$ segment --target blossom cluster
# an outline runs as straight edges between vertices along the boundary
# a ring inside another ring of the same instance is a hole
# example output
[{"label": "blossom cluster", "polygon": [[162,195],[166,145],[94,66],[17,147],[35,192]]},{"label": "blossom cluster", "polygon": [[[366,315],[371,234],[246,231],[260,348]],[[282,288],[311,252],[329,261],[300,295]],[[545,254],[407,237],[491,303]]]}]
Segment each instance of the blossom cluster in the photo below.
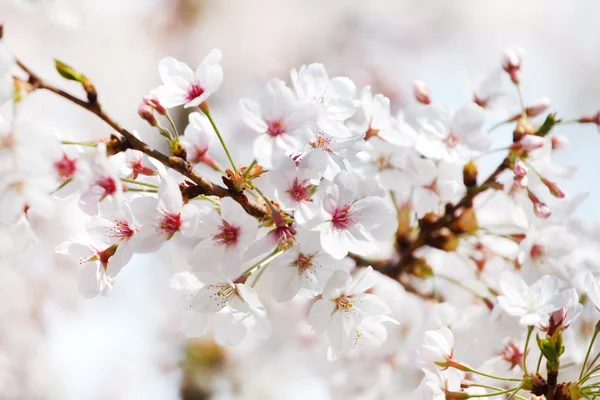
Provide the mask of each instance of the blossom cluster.
[{"label": "blossom cluster", "polygon": [[[170,56],[160,61],[158,71],[163,85],[148,91],[137,112],[163,139],[169,155],[148,147],[137,133],[121,127],[103,112],[93,83],[84,75],[61,61],[55,66],[62,77],[80,83],[88,99],[80,100],[45,83],[0,44],[0,102],[12,101],[15,112],[35,90],[51,90],[100,117],[115,130],[109,138],[86,142],[67,140],[49,128],[21,122],[19,112],[0,129],[0,254],[17,251],[28,242],[46,240],[31,219],[51,216],[58,202],[71,202],[84,221],[84,228],[75,231],[54,250],[79,263],[79,290],[84,297],[109,296],[119,281],[119,273],[139,254],[158,253],[164,245],[178,242],[186,261],[171,278],[170,286],[182,296],[181,330],[189,337],[209,337],[221,346],[235,346],[253,338],[266,339],[279,330],[271,314],[300,307],[298,315],[316,338],[324,338],[328,360],[378,360],[376,371],[384,364],[421,371],[422,382],[413,393],[427,399],[457,399],[498,396],[521,399],[524,392],[557,400],[596,396],[593,382],[596,358],[588,364],[596,335],[600,297],[598,239],[586,224],[574,221],[571,215],[584,196],[568,197],[555,181],[573,176],[574,169],[556,164],[552,155],[569,144],[555,129],[568,122],[546,113],[551,103],[544,98],[530,105],[524,103],[519,72],[525,56],[520,48],[507,50],[498,68],[482,81],[465,105],[453,111],[437,102],[424,82],[414,82],[414,101],[395,111],[388,98],[369,87],[359,88],[348,77],[330,77],[322,64],[310,64],[291,71],[289,80],[269,80],[256,98],[239,101],[239,116],[254,139],[251,165],[236,164],[235,139],[221,134],[210,106],[224,79],[220,50],[212,50],[195,70]],[[582,368],[579,378],[559,383],[562,356]],[[482,180],[478,160],[500,152],[504,154],[499,166]],[[509,146],[493,150],[492,135],[510,126],[513,132]],[[180,132],[170,113],[179,108],[188,110],[188,125]],[[219,172],[225,187],[211,182],[200,174],[207,169]],[[437,317],[416,329],[417,311],[430,312]],[[505,116],[498,124],[483,128],[494,111]],[[224,169],[215,154],[215,147],[223,149],[229,165]],[[530,351],[540,358],[536,369],[526,367]],[[593,115],[573,122],[599,124]],[[582,338],[590,339],[589,350],[577,344]],[[467,342],[476,339],[476,352]]]}]

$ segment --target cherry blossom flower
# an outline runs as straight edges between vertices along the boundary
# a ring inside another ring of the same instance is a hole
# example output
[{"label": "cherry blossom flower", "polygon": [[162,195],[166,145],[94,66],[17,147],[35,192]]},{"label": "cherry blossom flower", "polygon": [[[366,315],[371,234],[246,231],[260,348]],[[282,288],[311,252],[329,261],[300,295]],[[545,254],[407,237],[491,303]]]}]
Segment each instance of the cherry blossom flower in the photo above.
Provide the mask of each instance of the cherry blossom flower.
[{"label": "cherry blossom flower", "polygon": [[181,294],[183,302],[183,311],[181,323],[181,329],[184,334],[189,337],[202,337],[206,332],[209,315],[199,313],[192,310],[191,301],[204,285],[200,281],[194,274],[186,271],[177,273],[172,276],[170,280],[170,287]]},{"label": "cherry blossom flower", "polygon": [[364,140],[357,136],[344,139],[335,138],[323,132],[319,132],[314,140],[309,143],[310,152],[304,157],[310,159],[310,162],[316,165],[322,165],[323,175],[324,179],[331,180],[341,171],[345,171],[352,165],[357,158],[356,155],[364,148],[365,144]]},{"label": "cherry blossom flower", "polygon": [[251,287],[243,283],[235,283],[230,280],[223,280],[219,276],[202,274],[200,278],[205,284],[195,295],[191,301],[191,307],[195,312],[203,314],[211,314],[207,326],[213,325],[217,339],[229,344],[236,344],[242,340],[248,330],[260,338],[267,338],[270,333],[270,325],[263,305],[256,291]]},{"label": "cherry blossom flower", "polygon": [[309,156],[296,161],[289,157],[280,157],[276,163],[276,168],[270,171],[268,176],[275,189],[276,197],[280,204],[281,209],[288,212],[292,212],[296,222],[302,224],[314,217],[314,212],[311,206],[313,202],[313,196],[317,188],[321,171],[318,170]]},{"label": "cherry blossom flower", "polygon": [[484,113],[482,108],[474,104],[470,103],[453,114],[449,111],[441,107],[432,105],[429,117],[420,119],[420,127],[422,134],[416,144],[416,148],[423,156],[436,160],[442,160],[452,163],[465,164],[471,158],[490,148],[491,142],[490,137],[482,131],[484,119]]},{"label": "cherry blossom flower", "polygon": [[[425,368],[435,370],[442,368],[448,368],[454,362],[452,358],[454,349],[454,336],[448,327],[445,326],[435,331],[429,331],[425,332],[424,343],[419,350],[419,356]],[[434,366],[440,367],[436,369]]]},{"label": "cherry blossom flower", "polygon": [[380,94],[373,95],[369,85],[362,90],[361,97],[361,106],[355,117],[359,121],[350,125],[351,129],[361,135],[365,135],[366,141],[376,136],[390,143],[397,145],[401,145],[405,144],[402,135],[396,129],[397,124],[395,118],[392,117],[390,109],[390,102],[388,98]]},{"label": "cherry blossom flower", "polygon": [[159,171],[162,180],[158,192],[158,198],[150,197],[138,197],[131,202],[131,207],[136,217],[143,225],[130,241],[135,252],[146,253],[158,250],[165,242],[169,240],[178,232],[186,236],[191,236],[195,231],[199,209],[193,204],[184,204],[179,187],[172,177],[166,174],[165,170]]},{"label": "cherry blossom flower", "polygon": [[52,190],[56,188],[56,182],[51,175],[46,175],[34,176],[24,171],[16,171],[9,174],[0,174],[0,223],[9,224],[15,222],[24,212],[27,207],[34,207],[39,209],[43,213],[50,216],[54,208],[54,204],[49,194]]},{"label": "cherry blossom flower", "polygon": [[327,283],[323,291],[322,297],[313,304],[308,317],[308,322],[318,334],[327,331],[329,341],[333,354],[337,356],[351,348],[348,344],[354,342],[356,329],[364,318],[386,315],[391,312],[388,306],[377,296],[365,292],[377,283],[377,277],[370,266],[359,272],[354,278],[344,271],[339,270],[335,271]]},{"label": "cherry blossom flower", "polygon": [[178,61],[172,57],[163,58],[159,63],[159,72],[163,85],[153,90],[152,95],[156,96],[164,108],[171,108],[183,105],[186,107],[194,107],[198,106],[207,100],[211,94],[217,91],[223,80],[223,72],[220,64],[222,56],[221,51],[217,49],[213,49],[203,60],[195,72],[188,66],[184,63]]},{"label": "cherry blossom flower", "polygon": [[106,144],[100,141],[96,148],[96,153],[91,163],[91,175],[87,187],[82,194],[79,201],[79,205],[82,211],[90,215],[94,215],[98,214],[98,210],[99,202],[109,198],[115,207],[120,207],[123,202],[123,186],[117,173],[116,169],[107,157],[106,151]]},{"label": "cherry blossom flower", "polygon": [[109,208],[103,212],[101,212],[101,216],[95,216],[87,223],[86,227],[88,232],[101,242],[113,244],[118,243],[116,250],[110,259],[111,265],[115,268],[121,268],[130,260],[134,252],[132,244],[132,239],[138,231],[140,227],[135,222],[130,206],[126,204],[120,209]]},{"label": "cherry blossom flower", "polygon": [[318,234],[302,230],[297,233],[297,244],[272,261],[270,268],[274,272],[273,293],[274,298],[280,302],[285,302],[290,300],[300,292],[308,296],[314,296],[322,289],[334,270],[343,268],[343,262],[334,259],[329,255],[323,252],[320,245]]},{"label": "cherry blossom flower", "polygon": [[250,128],[260,134],[254,142],[254,154],[260,164],[268,168],[273,165],[273,155],[279,151],[295,153],[303,149],[313,136],[310,126],[315,122],[317,108],[308,101],[296,101],[293,91],[287,87],[284,81],[274,79],[267,83],[266,88],[259,103],[246,99],[241,99],[240,104],[244,121]]},{"label": "cherry blossom flower", "polygon": [[238,274],[247,249],[255,240],[258,228],[258,224],[254,218],[248,215],[240,205],[231,198],[223,198],[220,202],[220,213],[213,209],[199,215],[197,228],[195,230],[195,234],[203,239],[193,250],[188,260],[189,264],[193,266],[196,272],[222,273],[226,277],[233,278]]},{"label": "cherry blossom flower", "polygon": [[189,115],[189,123],[185,129],[184,134],[180,139],[181,144],[185,147],[187,154],[187,160],[195,164],[203,163],[213,168],[217,165],[208,153],[208,149],[212,141],[214,135],[214,131],[207,117],[203,113],[195,112]]},{"label": "cherry blossom flower", "polygon": [[136,180],[140,176],[153,176],[157,175],[156,169],[149,165],[148,158],[138,150],[129,149],[112,157],[115,162],[120,173],[128,179]]},{"label": "cherry blossom flower", "polygon": [[511,104],[516,101],[514,94],[514,88],[509,88],[510,84],[503,69],[497,68],[482,79],[478,81],[473,91],[473,102],[485,109],[500,112],[506,113]]},{"label": "cherry blossom flower", "polygon": [[121,269],[123,265],[119,263],[113,265],[111,258],[117,250],[118,244],[109,245],[105,245],[89,239],[75,239],[58,245],[56,252],[79,258],[79,261],[82,266],[79,275],[78,284],[79,292],[86,298],[92,298],[98,295],[106,296],[111,295],[114,279]]},{"label": "cherry blossom flower", "polygon": [[500,284],[503,295],[498,296],[499,305],[510,315],[519,317],[521,325],[533,326],[541,323],[547,321],[550,314],[559,309],[564,305],[568,297],[568,292],[560,290],[561,283],[555,276],[545,275],[529,287],[517,274],[506,271],[501,274]]},{"label": "cherry blossom flower", "polygon": [[[314,101],[322,106],[325,112],[326,117],[334,121],[344,121],[353,115],[355,111],[355,107],[353,99],[356,92],[356,88],[353,82],[349,78],[341,77],[329,78],[325,68],[322,64],[315,63],[301,66],[298,70],[294,69],[291,72],[291,80],[295,91],[300,99],[306,99]],[[343,136],[347,135],[340,126]]]},{"label": "cherry blossom flower", "polygon": [[311,223],[315,230],[320,230],[321,244],[324,250],[337,260],[347,256],[348,251],[361,249],[365,251],[376,248],[375,243],[376,239],[372,232],[385,225],[390,232],[377,232],[383,237],[388,237],[395,231],[396,226],[386,225],[387,221],[395,218],[394,211],[389,202],[379,197],[372,196],[357,199],[357,193],[358,189],[356,179],[350,174],[346,172],[340,172],[331,183],[322,185],[319,189],[319,214]]},{"label": "cherry blossom flower", "polygon": [[444,371],[433,371],[425,370],[425,376],[419,387],[417,388],[416,393],[421,395],[423,399],[432,400],[445,400],[451,398],[468,398],[469,394],[478,395],[482,395],[487,393],[482,387],[470,387],[463,390],[461,384],[464,377],[460,371],[453,369],[449,369]]}]

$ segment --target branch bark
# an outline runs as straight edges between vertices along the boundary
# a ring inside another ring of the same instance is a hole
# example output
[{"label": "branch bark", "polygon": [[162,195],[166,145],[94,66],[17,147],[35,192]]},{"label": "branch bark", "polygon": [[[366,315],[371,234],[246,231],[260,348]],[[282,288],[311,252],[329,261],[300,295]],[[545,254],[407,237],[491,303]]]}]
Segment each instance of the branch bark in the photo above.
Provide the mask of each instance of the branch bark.
[{"label": "branch bark", "polygon": [[100,103],[96,102],[92,103],[78,98],[62,90],[47,83],[23,63],[17,59],[16,64],[29,75],[29,83],[36,89],[43,89],[51,92],[79,106],[92,113],[102,120],[126,139],[129,148],[137,150],[157,160],[167,167],[178,172],[193,182],[194,184],[183,189],[185,197],[190,198],[200,195],[211,195],[221,197],[231,197],[241,205],[247,213],[257,218],[264,219],[268,216],[265,207],[249,202],[245,194],[218,185],[206,179],[194,170],[192,164],[180,157],[167,155],[151,147],[124,128],[102,110]]}]

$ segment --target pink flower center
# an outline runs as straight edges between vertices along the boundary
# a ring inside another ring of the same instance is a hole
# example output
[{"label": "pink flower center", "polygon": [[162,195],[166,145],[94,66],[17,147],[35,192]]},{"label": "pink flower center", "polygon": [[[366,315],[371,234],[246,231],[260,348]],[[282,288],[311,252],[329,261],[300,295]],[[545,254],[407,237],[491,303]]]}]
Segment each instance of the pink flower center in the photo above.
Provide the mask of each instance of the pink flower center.
[{"label": "pink flower center", "polygon": [[452,148],[456,147],[461,140],[453,131],[450,131],[446,137],[443,141],[446,146]]},{"label": "pink flower center", "polygon": [[278,120],[274,121],[268,121],[267,132],[268,135],[272,137],[276,137],[282,135],[286,132],[286,128],[283,120]]},{"label": "pink flower center", "polygon": [[331,215],[331,222],[334,228],[342,230],[348,229],[354,222],[352,215],[351,205],[347,205],[338,208],[337,207]]},{"label": "pink flower center", "polygon": [[112,237],[123,239],[127,239],[133,236],[136,231],[136,227],[131,227],[126,220],[116,220],[115,225],[112,229],[113,233]]},{"label": "pink flower center", "polygon": [[298,203],[303,202],[312,202],[311,198],[312,194],[311,190],[313,186],[309,183],[308,179],[299,181],[296,177],[293,182],[292,186],[287,192],[293,200]]},{"label": "pink flower center", "polygon": [[223,224],[218,227],[219,233],[213,237],[213,240],[217,242],[217,244],[222,245],[228,246],[237,244],[239,237],[240,232],[240,228],[231,224],[224,220],[223,219]]},{"label": "pink flower center", "polygon": [[284,225],[278,226],[272,230],[270,234],[274,235],[277,245],[279,249],[288,249],[294,245],[295,241],[296,230],[292,227],[286,224],[282,224]]},{"label": "pink flower center", "polygon": [[310,143],[310,146],[314,148],[320,148],[324,151],[329,152],[333,151],[332,150],[330,146],[331,142],[330,138],[326,137],[321,133],[319,133],[314,141]]},{"label": "pink flower center", "polygon": [[535,244],[531,247],[530,252],[530,256],[535,260],[537,260],[545,256],[545,250],[543,246],[539,244]]},{"label": "pink flower center", "polygon": [[188,86],[186,94],[186,99],[187,101],[191,101],[196,98],[201,96],[204,92],[204,90],[197,81],[194,81]]},{"label": "pink flower center", "polygon": [[117,185],[114,179],[110,177],[102,177],[96,181],[96,185],[100,187],[104,191],[103,195],[106,196],[111,195],[115,193],[117,189]]},{"label": "pink flower center", "polygon": [[335,299],[335,303],[336,303],[338,309],[344,312],[347,312],[351,310],[353,306],[351,302],[350,301],[350,297],[347,296],[343,294],[341,296]]},{"label": "pink flower center", "polygon": [[523,356],[523,353],[514,343],[510,342],[504,348],[502,352],[502,358],[511,364],[511,370],[517,366],[521,365]]},{"label": "pink flower center", "polygon": [[181,218],[181,214],[166,214],[159,220],[159,228],[170,236],[174,235],[175,233],[179,231],[182,224]]},{"label": "pink flower center", "polygon": [[207,152],[208,148],[208,146],[204,147],[198,146],[196,146],[194,150],[193,156],[189,158],[189,161],[196,164],[199,163],[203,162],[205,160],[205,156]]},{"label": "pink flower center", "polygon": [[141,160],[137,161],[130,162],[130,166],[132,170],[131,177],[131,179],[137,179],[138,175],[152,176],[156,175],[156,172],[152,169],[148,167],[144,166]]},{"label": "pink flower center", "polygon": [[76,164],[75,160],[70,160],[67,156],[63,154],[63,156],[61,160],[55,162],[54,165],[60,177],[65,180],[71,178],[76,170]]}]

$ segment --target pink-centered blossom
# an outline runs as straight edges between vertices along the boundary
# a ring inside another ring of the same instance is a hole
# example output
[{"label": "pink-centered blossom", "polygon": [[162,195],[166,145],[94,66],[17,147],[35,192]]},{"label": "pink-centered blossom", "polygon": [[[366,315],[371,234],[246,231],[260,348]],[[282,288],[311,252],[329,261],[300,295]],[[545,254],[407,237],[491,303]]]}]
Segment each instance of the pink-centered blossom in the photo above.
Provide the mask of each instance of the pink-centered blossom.
[{"label": "pink-centered blossom", "polygon": [[196,71],[192,71],[190,67],[172,57],[163,58],[159,63],[159,72],[163,85],[153,90],[152,95],[156,96],[160,102],[160,104],[166,108],[171,108],[183,105],[186,107],[194,107],[198,106],[207,100],[212,94],[218,90],[223,80],[223,73],[221,65],[221,60],[222,56],[221,51],[217,49],[213,49],[202,61]]}]

